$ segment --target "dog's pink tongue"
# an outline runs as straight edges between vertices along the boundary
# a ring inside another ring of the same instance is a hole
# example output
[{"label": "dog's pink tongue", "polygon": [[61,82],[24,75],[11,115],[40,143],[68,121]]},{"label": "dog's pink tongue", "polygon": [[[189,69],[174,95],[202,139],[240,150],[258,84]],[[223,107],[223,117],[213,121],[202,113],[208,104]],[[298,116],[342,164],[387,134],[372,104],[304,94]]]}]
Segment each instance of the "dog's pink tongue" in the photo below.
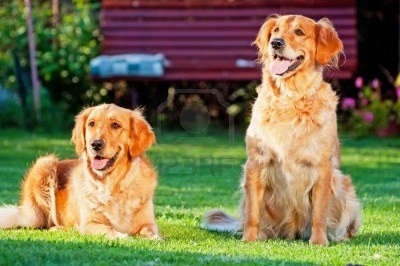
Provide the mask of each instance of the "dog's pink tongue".
[{"label": "dog's pink tongue", "polygon": [[92,161],[91,165],[93,169],[100,170],[104,168],[109,160],[110,159],[98,159],[94,158]]},{"label": "dog's pink tongue", "polygon": [[291,60],[282,60],[278,58],[276,59],[275,59],[270,68],[271,73],[279,75],[282,74],[287,71],[287,70],[291,64]]}]

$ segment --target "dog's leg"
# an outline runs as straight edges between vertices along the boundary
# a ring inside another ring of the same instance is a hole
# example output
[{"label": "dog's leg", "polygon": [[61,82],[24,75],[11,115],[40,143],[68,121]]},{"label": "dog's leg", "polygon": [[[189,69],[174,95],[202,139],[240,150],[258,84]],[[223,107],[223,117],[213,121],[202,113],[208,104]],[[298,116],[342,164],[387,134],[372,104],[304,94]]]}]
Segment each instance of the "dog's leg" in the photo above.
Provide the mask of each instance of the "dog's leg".
[{"label": "dog's leg", "polygon": [[152,200],[153,199],[149,199],[142,205],[139,211],[135,214],[135,218],[133,220],[132,228],[137,228],[135,233],[144,238],[152,240],[161,239],[161,238],[158,234],[158,228],[155,221],[154,208]]},{"label": "dog's leg", "polygon": [[[361,207],[360,203],[357,199],[354,187],[353,186],[350,177],[344,175],[339,171],[335,171],[334,175],[336,187],[334,187],[334,193],[336,197],[336,201],[340,203],[340,222],[337,230],[334,231],[341,233],[335,236],[338,240],[346,240],[354,237],[357,233],[361,224]],[[334,220],[339,220],[336,216]]]},{"label": "dog's leg", "polygon": [[260,208],[265,188],[261,181],[260,176],[260,166],[255,162],[249,160],[246,164],[245,169],[245,180],[244,185],[245,201],[244,208],[245,206],[244,217],[244,230],[242,240],[247,241],[254,241],[258,239],[260,220]]},{"label": "dog's leg", "polygon": [[31,213],[33,207],[38,215],[42,217],[43,220],[46,219],[46,221],[41,221],[41,224],[33,227],[49,227],[58,224],[57,221],[55,206],[55,199],[58,181],[57,172],[58,159],[53,155],[43,157],[39,158],[29,172],[23,183],[23,190],[21,204],[22,213]]},{"label": "dog's leg", "polygon": [[0,228],[26,227],[39,228],[47,228],[52,225],[57,224],[55,212],[55,193],[57,189],[57,169],[58,159],[53,155],[43,157],[39,158],[31,168],[27,174],[22,185],[22,193],[19,206],[8,206],[0,208]]},{"label": "dog's leg", "polygon": [[332,163],[328,160],[324,160],[318,167],[318,178],[313,192],[312,199],[313,208],[312,219],[312,223],[310,243],[311,244],[327,245],[329,243],[328,240],[326,230],[326,221],[329,207],[332,196],[332,190],[330,185],[332,177]]}]

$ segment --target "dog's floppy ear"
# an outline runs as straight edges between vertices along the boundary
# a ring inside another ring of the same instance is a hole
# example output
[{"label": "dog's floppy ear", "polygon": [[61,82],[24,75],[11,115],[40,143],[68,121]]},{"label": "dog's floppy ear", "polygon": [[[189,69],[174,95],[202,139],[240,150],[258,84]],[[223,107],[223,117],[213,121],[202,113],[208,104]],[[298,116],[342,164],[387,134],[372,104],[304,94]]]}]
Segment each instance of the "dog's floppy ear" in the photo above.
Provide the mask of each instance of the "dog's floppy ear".
[{"label": "dog's floppy ear", "polygon": [[72,132],[72,136],[71,140],[73,144],[74,142],[76,154],[80,156],[84,150],[85,148],[85,135],[86,121],[93,108],[94,107],[89,107],[91,108],[86,108],[79,113],[79,114],[75,116],[75,124],[74,128]]},{"label": "dog's floppy ear", "polygon": [[271,36],[271,31],[280,15],[274,14],[268,17],[261,27],[255,41],[251,45],[256,45],[258,49],[259,60],[262,62],[268,57],[268,46],[269,40]]},{"label": "dog's floppy ear", "polygon": [[323,18],[317,22],[316,27],[316,60],[317,64],[324,65],[330,64],[331,67],[337,68],[339,59],[340,53],[343,53],[343,46],[342,42],[339,38],[338,35],[329,19]]},{"label": "dog's floppy ear", "polygon": [[138,156],[151,147],[152,144],[155,143],[155,135],[152,130],[151,126],[148,123],[143,117],[141,110],[135,109],[132,113],[130,119],[130,124],[131,130],[129,150],[130,156],[134,157]]}]

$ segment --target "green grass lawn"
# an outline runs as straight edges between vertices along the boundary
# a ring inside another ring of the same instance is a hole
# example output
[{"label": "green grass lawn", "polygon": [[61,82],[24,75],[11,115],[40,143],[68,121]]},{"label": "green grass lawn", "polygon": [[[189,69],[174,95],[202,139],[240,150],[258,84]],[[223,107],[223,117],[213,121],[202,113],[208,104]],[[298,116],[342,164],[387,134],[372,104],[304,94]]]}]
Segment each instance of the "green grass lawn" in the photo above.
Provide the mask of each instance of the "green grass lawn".
[{"label": "green grass lawn", "polygon": [[[400,139],[383,139],[373,138],[354,140],[342,136],[342,159],[343,171],[352,176],[359,197],[363,205],[363,224],[360,234],[350,241],[324,247],[310,246],[308,242],[300,241],[272,240],[253,243],[244,243],[237,237],[229,234],[209,232],[200,229],[201,218],[206,211],[213,208],[221,208],[234,214],[239,200],[238,185],[241,178],[242,165],[245,160],[245,148],[242,135],[236,135],[230,142],[227,136],[222,133],[208,136],[187,136],[182,133],[163,133],[158,139],[158,144],[151,149],[149,156],[159,172],[159,182],[155,199],[157,221],[164,241],[149,241],[137,238],[111,241],[101,237],[80,235],[74,230],[63,232],[54,232],[28,229],[0,230],[0,265],[52,265],[56,264],[77,265],[115,265],[119,264],[138,265],[177,264],[191,265],[208,264],[216,265],[249,264],[267,264],[345,265],[350,264],[373,265],[400,265]],[[60,158],[74,157],[73,148],[69,141],[70,135],[53,135],[33,134],[16,131],[0,132],[0,203],[18,203],[19,185],[25,172],[37,156],[55,152]]]}]

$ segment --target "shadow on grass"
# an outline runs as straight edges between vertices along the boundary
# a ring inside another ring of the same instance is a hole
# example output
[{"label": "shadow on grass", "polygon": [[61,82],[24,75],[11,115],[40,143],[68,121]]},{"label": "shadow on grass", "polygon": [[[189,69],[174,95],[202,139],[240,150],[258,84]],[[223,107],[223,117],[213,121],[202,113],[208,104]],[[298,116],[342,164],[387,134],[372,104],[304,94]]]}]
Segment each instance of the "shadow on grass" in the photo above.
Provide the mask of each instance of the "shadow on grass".
[{"label": "shadow on grass", "polygon": [[242,236],[242,234],[240,233],[222,232],[217,231],[213,231],[201,228],[203,229],[200,230],[203,230],[210,234],[211,235],[217,236],[221,238],[230,239],[232,239],[241,240]]},{"label": "shadow on grass", "polygon": [[344,243],[347,243],[352,246],[370,246],[383,245],[387,245],[391,246],[400,244],[399,243],[400,235],[400,233],[396,232],[386,232],[366,233],[362,233],[361,231],[361,233],[351,240]]},{"label": "shadow on grass", "polygon": [[[400,237],[400,233],[396,232],[379,232],[375,233],[361,233],[355,237],[351,239],[346,241],[336,242],[330,242],[329,245],[331,247],[339,245],[356,246],[370,246],[387,245],[389,246],[398,245]],[[230,239],[234,239],[241,240],[241,234],[235,234],[224,232],[208,231],[211,235],[215,235],[221,238]],[[297,239],[293,240],[289,240],[280,238],[281,239],[264,240],[260,242],[275,241],[283,241],[288,243],[299,244],[309,244],[308,240]]]},{"label": "shadow on grass", "polygon": [[73,242],[62,243],[41,241],[37,240],[12,240],[0,239],[0,245],[2,265],[88,265],[158,265],[162,264],[197,265],[232,265],[236,264],[245,265],[258,265],[262,264],[267,265],[314,265],[308,262],[273,260],[267,258],[261,257],[229,256],[221,255],[211,255],[193,252],[177,251],[161,251],[156,249],[136,246],[130,242],[131,246],[127,246],[124,242],[115,241],[108,241],[103,245],[96,243],[81,242],[77,243]]},{"label": "shadow on grass", "polygon": [[[367,233],[362,232],[362,225],[361,227],[361,232],[353,238],[349,240],[345,241],[337,242],[330,242],[329,246],[345,245],[352,246],[363,246],[367,247],[372,246],[394,246],[399,244],[400,237],[400,233],[395,231],[389,231],[381,232],[383,231],[375,232],[365,232]],[[235,234],[224,232],[211,231],[202,229],[206,231],[211,235],[217,236],[220,238],[241,240],[241,234]],[[299,243],[308,244],[308,240],[297,239],[293,240],[289,240],[281,238],[276,239],[266,240],[264,241],[284,241],[288,243]]]}]

